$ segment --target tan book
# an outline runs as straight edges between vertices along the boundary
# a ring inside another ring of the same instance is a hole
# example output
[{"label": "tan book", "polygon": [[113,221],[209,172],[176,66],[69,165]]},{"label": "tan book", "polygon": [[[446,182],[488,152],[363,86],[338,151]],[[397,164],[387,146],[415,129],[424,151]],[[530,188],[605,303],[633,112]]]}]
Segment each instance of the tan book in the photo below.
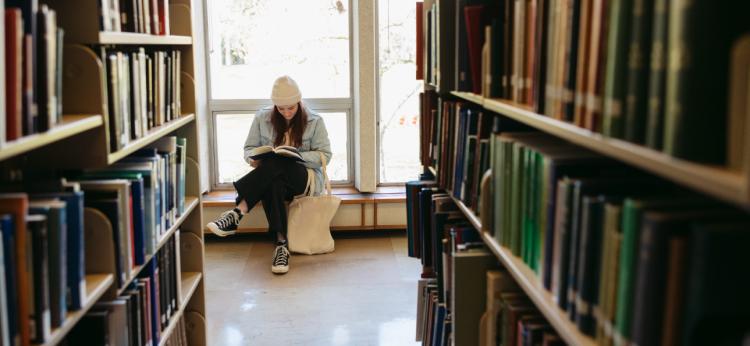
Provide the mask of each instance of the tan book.
[{"label": "tan book", "polygon": [[593,0],[591,28],[589,55],[587,66],[588,67],[587,76],[585,100],[584,127],[590,130],[595,131],[601,128],[601,110],[602,104],[601,95],[603,75],[604,59],[604,47],[606,47],[606,8],[604,0]]},{"label": "tan book", "polygon": [[574,124],[584,128],[584,115],[585,113],[587,85],[588,79],[587,77],[589,57],[592,17],[592,1],[582,1],[580,9],[581,13],[579,21],[577,66],[576,77],[576,87],[574,95]]}]

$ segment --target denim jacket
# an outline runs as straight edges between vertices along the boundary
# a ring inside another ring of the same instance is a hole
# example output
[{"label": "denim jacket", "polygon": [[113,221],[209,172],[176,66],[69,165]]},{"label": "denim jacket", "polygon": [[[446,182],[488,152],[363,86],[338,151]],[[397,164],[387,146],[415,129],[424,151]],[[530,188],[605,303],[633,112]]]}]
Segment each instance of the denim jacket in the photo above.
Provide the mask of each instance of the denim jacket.
[{"label": "denim jacket", "polygon": [[[304,166],[312,168],[316,176],[314,193],[319,195],[323,188],[322,164],[320,154],[322,153],[329,164],[332,156],[328,134],[322,117],[315,112],[305,107],[308,117],[307,124],[302,137],[302,145],[298,148],[301,155],[305,161]],[[260,111],[256,114],[248,134],[244,147],[244,158],[246,162],[250,163],[250,151],[257,147],[266,145],[270,146],[274,146],[275,133],[271,121],[271,117],[273,113],[273,105]]]}]

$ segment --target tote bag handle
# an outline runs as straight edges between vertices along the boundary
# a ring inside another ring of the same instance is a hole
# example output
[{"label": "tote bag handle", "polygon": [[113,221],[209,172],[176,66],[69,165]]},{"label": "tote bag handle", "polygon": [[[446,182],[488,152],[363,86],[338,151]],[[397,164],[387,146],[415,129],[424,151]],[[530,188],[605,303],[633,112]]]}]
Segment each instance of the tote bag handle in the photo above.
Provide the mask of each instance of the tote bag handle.
[{"label": "tote bag handle", "polygon": [[[307,168],[308,174],[306,186],[305,190],[301,196],[312,196],[314,192],[316,187],[316,183],[314,175],[314,170],[310,168]],[[329,178],[327,174],[327,163],[324,155],[319,152],[320,157],[321,159],[323,176],[324,182],[326,189],[327,194],[330,195],[332,194],[332,190]]]}]

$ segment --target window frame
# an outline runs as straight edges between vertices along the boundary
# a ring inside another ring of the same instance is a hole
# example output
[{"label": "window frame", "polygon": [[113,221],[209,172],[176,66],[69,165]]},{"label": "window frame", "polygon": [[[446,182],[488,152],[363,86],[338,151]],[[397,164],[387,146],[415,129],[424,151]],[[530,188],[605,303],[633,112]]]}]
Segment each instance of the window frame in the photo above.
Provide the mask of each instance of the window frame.
[{"label": "window frame", "polygon": [[[229,114],[256,113],[272,104],[270,100],[250,100],[253,102],[248,102],[248,100],[231,100],[227,102],[222,101],[210,110],[211,118],[210,125],[212,135],[210,139],[211,153],[211,164],[210,169],[212,188],[214,190],[228,190],[233,189],[232,183],[223,183],[219,181],[220,177],[219,173],[217,132],[217,117],[223,114]],[[351,107],[345,108],[345,102],[337,99],[312,99],[303,101],[308,107],[318,113],[337,112],[344,113],[347,120],[347,180],[341,180],[331,181],[331,185],[339,187],[349,187],[354,185],[353,175],[354,165],[352,146],[353,141],[351,135],[353,133],[354,125],[352,121],[352,114]]]},{"label": "window frame", "polygon": [[[212,94],[212,72],[211,55],[215,47],[215,43],[211,41],[211,35],[213,31],[212,19],[210,15],[211,7],[208,0],[202,0],[204,7],[204,22],[205,26],[204,37],[207,49],[205,49],[206,81],[208,112],[210,118],[208,122],[210,138],[209,142],[210,166],[209,170],[211,190],[229,190],[233,189],[232,183],[219,183],[219,178],[217,134],[217,116],[224,113],[255,113],[272,104],[270,98],[260,99],[215,99]],[[354,150],[355,120],[354,114],[355,75],[358,71],[355,66],[354,55],[355,27],[359,22],[358,14],[355,14],[352,0],[348,0],[349,12],[348,28],[349,40],[349,97],[333,98],[303,98],[303,102],[311,109],[319,113],[330,112],[342,112],[346,114],[347,124],[347,173],[348,179],[344,181],[331,181],[332,185],[339,187],[347,187],[354,186],[355,176]]]}]

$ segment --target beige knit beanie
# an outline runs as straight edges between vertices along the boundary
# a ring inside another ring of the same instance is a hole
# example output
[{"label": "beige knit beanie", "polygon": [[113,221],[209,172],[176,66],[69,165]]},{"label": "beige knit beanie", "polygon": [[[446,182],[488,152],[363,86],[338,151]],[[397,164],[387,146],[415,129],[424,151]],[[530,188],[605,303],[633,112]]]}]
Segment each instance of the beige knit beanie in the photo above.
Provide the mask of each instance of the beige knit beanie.
[{"label": "beige knit beanie", "polygon": [[281,76],[275,80],[272,90],[271,98],[274,105],[279,106],[291,106],[301,101],[301,94],[297,84],[290,76]]}]

